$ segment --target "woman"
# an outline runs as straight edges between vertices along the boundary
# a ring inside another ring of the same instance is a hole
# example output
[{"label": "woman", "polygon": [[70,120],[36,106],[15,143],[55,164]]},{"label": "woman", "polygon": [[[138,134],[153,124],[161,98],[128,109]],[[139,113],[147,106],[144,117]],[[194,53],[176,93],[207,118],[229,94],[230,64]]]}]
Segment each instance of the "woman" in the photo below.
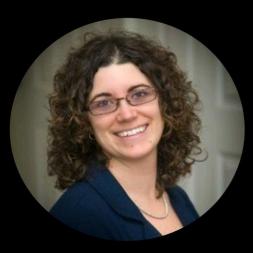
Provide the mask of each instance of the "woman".
[{"label": "woman", "polygon": [[191,171],[191,166],[196,160],[192,156],[200,153],[198,132],[200,127],[200,121],[195,112],[199,99],[185,75],[178,66],[175,54],[155,42],[134,33],[119,31],[106,34],[86,34],[83,45],[70,54],[64,66],[56,73],[54,81],[54,90],[49,99],[51,115],[49,130],[49,139],[48,162],[49,174],[57,176],[56,188],[66,190],[50,211],[52,215],[67,225],[83,233],[101,238],[115,240],[142,240],[157,237],[171,233],[189,224],[199,217],[187,194],[176,183],[180,177]]}]

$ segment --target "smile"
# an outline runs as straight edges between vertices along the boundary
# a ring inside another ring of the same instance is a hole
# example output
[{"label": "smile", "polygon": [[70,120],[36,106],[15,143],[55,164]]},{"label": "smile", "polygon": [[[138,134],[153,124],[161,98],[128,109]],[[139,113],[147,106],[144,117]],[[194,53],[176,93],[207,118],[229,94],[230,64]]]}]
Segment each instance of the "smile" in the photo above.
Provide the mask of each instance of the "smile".
[{"label": "smile", "polygon": [[145,131],[148,125],[147,124],[133,129],[127,130],[125,130],[120,132],[114,133],[118,136],[121,137],[125,137],[132,136],[136,135]]}]

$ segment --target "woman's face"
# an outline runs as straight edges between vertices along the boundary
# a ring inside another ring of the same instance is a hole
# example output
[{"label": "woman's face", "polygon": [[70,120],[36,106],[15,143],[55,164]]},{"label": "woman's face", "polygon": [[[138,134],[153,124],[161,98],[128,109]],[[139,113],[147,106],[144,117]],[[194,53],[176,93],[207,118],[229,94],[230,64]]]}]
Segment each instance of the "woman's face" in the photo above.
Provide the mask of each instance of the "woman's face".
[{"label": "woman's face", "polygon": [[[89,113],[90,122],[93,129],[96,140],[100,145],[105,153],[113,159],[121,159],[126,160],[141,159],[151,155],[157,156],[157,147],[163,131],[164,125],[159,106],[158,97],[155,98],[155,99],[147,103],[136,106],[133,106],[127,103],[126,99],[120,100],[118,109],[116,111],[106,114],[96,116]],[[93,88],[89,97],[89,101],[94,100],[104,101],[111,97],[116,98],[125,98],[129,91],[135,86],[145,87],[147,86],[152,87],[152,85],[143,73],[132,63],[126,63],[124,64],[113,64],[105,67],[101,67],[94,76]]]}]

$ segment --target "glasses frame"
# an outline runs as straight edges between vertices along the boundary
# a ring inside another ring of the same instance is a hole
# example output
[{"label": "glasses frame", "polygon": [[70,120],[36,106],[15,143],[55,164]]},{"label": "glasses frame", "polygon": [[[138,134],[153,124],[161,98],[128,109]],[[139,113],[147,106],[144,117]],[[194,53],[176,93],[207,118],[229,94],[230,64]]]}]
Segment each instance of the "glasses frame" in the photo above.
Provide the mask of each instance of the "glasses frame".
[{"label": "glasses frame", "polygon": [[156,88],[152,87],[145,87],[147,88],[154,91],[154,98],[153,98],[150,100],[142,103],[134,104],[131,101],[128,97],[132,94],[130,93],[129,93],[124,97],[118,98],[114,98],[112,97],[113,100],[117,102],[116,103],[115,109],[114,109],[111,111],[103,113],[94,113],[90,108],[91,103],[92,105],[93,100],[91,100],[86,109],[86,111],[89,111],[92,115],[96,116],[103,115],[115,112],[119,107],[121,99],[122,100],[126,100],[129,105],[133,106],[137,106],[148,103],[153,101],[157,98],[158,94]]}]

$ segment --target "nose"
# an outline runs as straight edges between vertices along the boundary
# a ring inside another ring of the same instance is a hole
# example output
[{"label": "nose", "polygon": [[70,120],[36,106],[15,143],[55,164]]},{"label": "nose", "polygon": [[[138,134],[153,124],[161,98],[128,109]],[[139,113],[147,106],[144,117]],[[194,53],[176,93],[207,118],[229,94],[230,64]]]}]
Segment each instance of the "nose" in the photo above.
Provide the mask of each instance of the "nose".
[{"label": "nose", "polygon": [[128,104],[126,100],[121,100],[119,104],[118,110],[117,111],[117,115],[116,117],[117,121],[122,122],[126,121],[130,121],[136,118],[137,114],[137,113],[134,107],[129,104]]}]

